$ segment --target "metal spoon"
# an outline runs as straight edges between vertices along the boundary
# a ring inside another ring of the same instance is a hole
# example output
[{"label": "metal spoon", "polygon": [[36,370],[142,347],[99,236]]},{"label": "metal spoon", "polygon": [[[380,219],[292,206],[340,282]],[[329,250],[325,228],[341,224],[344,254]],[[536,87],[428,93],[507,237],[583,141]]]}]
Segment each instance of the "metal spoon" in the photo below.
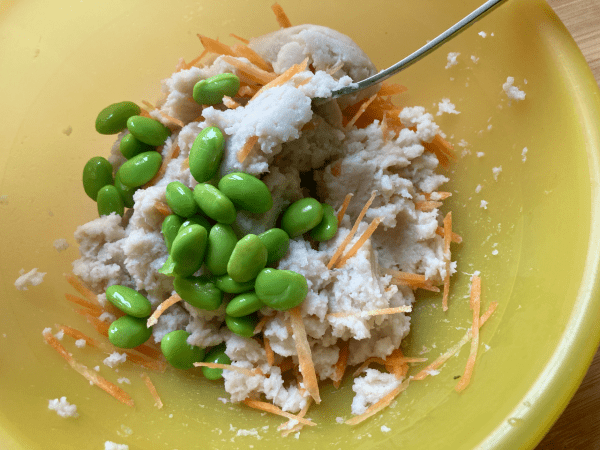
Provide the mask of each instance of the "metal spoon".
[{"label": "metal spoon", "polygon": [[312,102],[316,106],[327,102],[333,98],[356,93],[383,81],[415,63],[467,28],[479,19],[507,0],[489,0],[454,25],[420,48],[394,65],[374,75],[356,83],[352,86],[345,87],[332,92],[332,97],[326,98],[314,98]]}]

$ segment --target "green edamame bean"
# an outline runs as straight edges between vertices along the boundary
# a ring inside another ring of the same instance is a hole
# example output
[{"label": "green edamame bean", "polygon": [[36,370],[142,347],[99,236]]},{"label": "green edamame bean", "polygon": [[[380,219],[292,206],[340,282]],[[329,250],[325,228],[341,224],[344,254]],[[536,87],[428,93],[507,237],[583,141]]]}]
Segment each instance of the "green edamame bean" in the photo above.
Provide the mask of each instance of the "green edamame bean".
[{"label": "green edamame bean", "polygon": [[108,330],[108,337],[110,342],[115,346],[121,348],[134,348],[146,342],[150,337],[152,333],[152,327],[146,327],[146,318],[139,318],[125,315],[112,322]]},{"label": "green edamame bean", "polygon": [[191,334],[184,330],[175,330],[165,335],[161,341],[161,350],[167,361],[174,367],[183,370],[185,370],[193,368],[195,362],[199,362],[203,360],[205,353],[203,348],[191,345],[187,343],[187,339]]},{"label": "green edamame bean", "polygon": [[98,214],[101,216],[108,215],[114,212],[118,215],[123,216],[124,212],[124,204],[120,194],[116,187],[112,185],[107,185],[100,189],[97,196],[97,204]]},{"label": "green edamame bean", "polygon": [[216,221],[220,223],[231,224],[235,221],[236,215],[236,211],[232,202],[222,193],[215,187],[209,184],[203,183],[199,183],[194,189],[193,195],[196,202],[204,214]]},{"label": "green edamame bean", "polygon": [[109,161],[102,157],[98,156],[92,158],[86,162],[85,167],[84,165],[82,180],[85,193],[96,202],[98,192],[101,188],[107,185],[111,185],[113,182],[112,172],[113,168]]},{"label": "green edamame bean", "polygon": [[114,181],[114,185],[121,197],[123,201],[124,206],[131,209],[134,205],[134,201],[133,196],[137,189],[136,187],[125,186],[122,182],[120,178],[120,173],[121,172],[117,171]]},{"label": "green edamame bean", "polygon": [[158,272],[163,274],[167,276],[174,276],[176,275],[174,271],[175,269],[175,265],[172,259],[171,255],[169,255]]},{"label": "green edamame bean", "polygon": [[255,290],[258,297],[265,305],[277,310],[281,311],[290,309],[302,303],[308,292],[308,287],[307,282],[304,276],[293,271],[285,270],[280,270],[267,268],[261,271],[256,280],[255,285]]},{"label": "green edamame bean", "polygon": [[272,228],[258,236],[266,247],[268,252],[267,265],[270,265],[278,261],[286,255],[289,249],[289,236],[285,231],[279,228]]},{"label": "green edamame bean", "polygon": [[215,281],[216,286],[222,291],[226,293],[233,294],[237,294],[249,291],[254,289],[255,279],[242,283],[236,282],[228,275],[226,274],[216,278]]},{"label": "green edamame bean", "polygon": [[323,217],[320,223],[314,228],[310,232],[310,236],[316,241],[326,241],[332,239],[336,233],[338,228],[338,222],[336,214],[333,208],[329,204],[322,203],[323,211]]},{"label": "green edamame bean", "polygon": [[226,314],[232,317],[239,317],[246,316],[255,312],[264,306],[258,297],[255,292],[248,292],[236,296],[229,302],[226,308]]},{"label": "green edamame bean", "polygon": [[147,117],[136,115],[131,117],[127,121],[127,128],[134,137],[143,143],[153,146],[158,146],[163,145],[165,141],[171,134],[170,129],[165,126],[160,122],[154,119]]},{"label": "green edamame bean", "polygon": [[209,233],[212,227],[207,218],[203,216],[199,215],[195,215],[193,216],[188,218],[183,222],[182,227],[184,227],[192,224],[196,224],[201,226],[205,228],[207,232],[207,234]]},{"label": "green edamame bean", "polygon": [[131,134],[126,134],[121,140],[119,146],[120,151],[125,158],[129,159],[139,154],[147,151],[151,151],[155,150],[153,146],[144,143],[140,141]]},{"label": "green edamame bean", "polygon": [[249,281],[255,278],[258,274],[266,265],[268,252],[267,249],[258,236],[252,234],[248,234],[237,242],[231,255],[227,265],[227,272],[233,280],[241,283]]},{"label": "green edamame bean", "polygon": [[230,331],[240,336],[249,338],[254,335],[254,330],[259,321],[255,315],[251,315],[240,317],[232,317],[226,314],[225,322]]},{"label": "green edamame bean", "polygon": [[238,92],[240,85],[240,81],[238,77],[231,73],[222,73],[196,83],[193,89],[193,97],[196,102],[201,105],[214,105],[222,102],[224,96],[234,97]]},{"label": "green edamame bean", "polygon": [[184,219],[179,216],[175,214],[171,214],[164,219],[161,227],[161,231],[163,235],[167,249],[170,253],[173,241],[177,235],[179,230],[184,222]]},{"label": "green edamame bean", "polygon": [[150,302],[145,296],[133,289],[125,286],[117,285],[112,285],[107,288],[106,293],[106,298],[116,307],[128,315],[139,318],[145,318],[149,317],[152,311]]},{"label": "green edamame bean", "polygon": [[[225,344],[221,344],[216,346],[209,350],[202,362],[224,364],[228,365],[232,363],[230,359],[225,352],[226,348]],[[222,376],[223,369],[208,368],[203,366],[202,369],[203,374],[207,379],[212,380],[216,380],[221,378]]]},{"label": "green edamame bean", "polygon": [[170,255],[175,266],[173,271],[180,276],[185,277],[190,276],[200,268],[205,254],[207,239],[207,233],[205,228],[199,225],[193,224],[181,228],[173,241],[171,248]]},{"label": "green edamame bean", "polygon": [[212,227],[208,236],[208,240],[205,263],[210,272],[214,275],[220,276],[227,273],[227,265],[231,255],[238,241],[237,237],[231,226],[217,223]]},{"label": "green edamame bean", "polygon": [[127,120],[132,116],[140,114],[141,110],[139,106],[132,102],[128,101],[122,101],[124,102],[115,103],[108,106],[101,111],[96,118],[95,127],[98,133],[107,135],[116,134],[124,130],[127,126]]},{"label": "green edamame bean", "polygon": [[249,174],[241,172],[234,172],[222,177],[218,184],[219,190],[230,199],[237,209],[247,211],[258,214],[267,212],[272,208],[273,204],[272,196],[266,184],[257,178]]},{"label": "green edamame bean", "polygon": [[315,227],[321,222],[323,215],[323,207],[318,201],[312,198],[304,198],[293,203],[283,214],[281,222],[281,228],[292,238],[299,236]]},{"label": "green edamame bean", "polygon": [[224,138],[220,129],[216,127],[207,127],[196,138],[190,150],[189,157],[189,166],[191,174],[197,182],[202,183],[208,181],[214,177],[218,170],[223,156]]},{"label": "green edamame bean", "polygon": [[185,301],[198,308],[211,311],[220,307],[223,299],[223,293],[217,287],[213,281],[206,277],[175,277],[173,282],[174,288],[178,295]]},{"label": "green edamame bean", "polygon": [[182,183],[178,181],[173,181],[168,184],[166,188],[166,201],[168,205],[174,213],[184,217],[189,217],[194,215],[198,210],[198,206],[190,189]]},{"label": "green edamame bean", "polygon": [[122,164],[117,173],[118,173],[121,181],[125,186],[132,187],[138,187],[143,185],[150,181],[156,174],[161,166],[162,160],[161,154],[155,151],[149,151],[137,155]]}]

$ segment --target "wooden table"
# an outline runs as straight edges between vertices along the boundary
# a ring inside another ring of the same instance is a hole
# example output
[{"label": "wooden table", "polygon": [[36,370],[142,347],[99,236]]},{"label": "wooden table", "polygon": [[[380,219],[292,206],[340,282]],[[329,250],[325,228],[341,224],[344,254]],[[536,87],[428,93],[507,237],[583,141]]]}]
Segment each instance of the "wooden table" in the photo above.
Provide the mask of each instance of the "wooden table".
[{"label": "wooden table", "polygon": [[[565,449],[600,450],[600,351],[598,351],[581,385],[573,398],[561,416],[535,450],[560,450]],[[600,86],[600,0],[547,0],[571,33],[585,57]]]}]

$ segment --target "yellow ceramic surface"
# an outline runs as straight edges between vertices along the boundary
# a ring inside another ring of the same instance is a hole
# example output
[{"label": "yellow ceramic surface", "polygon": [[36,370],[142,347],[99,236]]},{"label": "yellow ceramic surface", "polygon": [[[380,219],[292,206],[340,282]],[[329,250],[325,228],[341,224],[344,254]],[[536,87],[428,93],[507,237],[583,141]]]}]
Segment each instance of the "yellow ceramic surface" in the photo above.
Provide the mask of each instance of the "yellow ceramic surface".
[{"label": "yellow ceramic surface", "polygon": [[[258,448],[310,449],[391,448],[413,449],[532,448],[558,416],[581,380],[599,341],[598,256],[600,252],[598,134],[600,96],[592,77],[573,41],[544,2],[513,0],[396,79],[410,88],[397,100],[404,105],[423,105],[433,113],[442,98],[450,98],[461,115],[443,115],[437,120],[456,147],[458,158],[449,173],[452,196],[443,209],[453,211],[455,229],[465,240],[453,249],[459,272],[453,279],[449,313],[441,312],[441,295],[421,295],[404,352],[432,359],[459,339],[470,322],[468,299],[469,274],[481,270],[483,281],[483,307],[499,301],[498,311],[482,329],[480,353],[471,385],[462,395],[454,392],[455,376],[463,373],[468,345],[435,376],[414,384],[386,411],[356,428],[336,423],[336,417],[350,418],[351,384],[349,379],[338,392],[327,384],[322,391],[323,403],[308,414],[320,426],[304,430],[298,438],[281,439],[275,429],[281,420],[235,405],[221,403],[222,387],[192,372],[150,373],[166,406],[157,411],[135,367],[125,364],[115,373],[101,364],[103,357],[91,348],[77,349],[68,337],[62,342],[76,357],[112,381],[127,376],[132,385],[124,385],[137,404],[129,409],[87,382],[42,341],[42,328],[64,323],[95,333],[62,297],[72,291],[63,277],[78,254],[72,235],[77,225],[96,217],[95,204],[84,195],[80,180],[81,170],[88,157],[108,154],[113,138],[95,134],[93,123],[97,112],[111,102],[153,100],[159,95],[159,80],[169,75],[181,56],[189,61],[202,51],[196,32],[234,43],[229,33],[252,37],[278,28],[269,7],[272,1],[25,0],[0,2],[1,119],[0,184],[0,441],[5,449],[101,449],[105,440],[126,444],[133,449]],[[314,23],[329,26],[351,36],[380,67],[386,67],[424,43],[478,5],[481,0],[377,1],[344,3],[333,1],[282,2],[293,24]],[[62,396],[78,406],[79,419],[63,419],[47,409],[48,400]],[[13,285],[21,269],[48,272],[42,285],[18,292]],[[510,103],[501,88],[509,75],[527,94],[525,101]],[[57,238],[67,238],[70,248],[59,254],[52,245]],[[460,52],[457,65],[445,70],[447,52]],[[255,429],[260,436],[236,436],[236,429]],[[496,181],[491,170],[502,167]]]}]

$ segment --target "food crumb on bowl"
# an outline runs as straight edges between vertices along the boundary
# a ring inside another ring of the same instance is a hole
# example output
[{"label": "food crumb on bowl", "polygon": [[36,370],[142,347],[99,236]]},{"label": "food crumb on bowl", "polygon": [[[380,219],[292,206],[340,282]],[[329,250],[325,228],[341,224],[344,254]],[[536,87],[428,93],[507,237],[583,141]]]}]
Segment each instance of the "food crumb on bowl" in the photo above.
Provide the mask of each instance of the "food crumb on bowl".
[{"label": "food crumb on bowl", "polygon": [[391,431],[391,428],[388,427],[384,425],[381,426],[381,431],[385,433],[387,433]]},{"label": "food crumb on bowl", "polygon": [[478,63],[480,58],[474,55],[471,55],[470,58],[471,59],[473,63],[477,64]]},{"label": "food crumb on bowl", "polygon": [[501,86],[509,99],[514,100],[520,101],[525,99],[526,93],[518,88],[517,86],[514,86],[515,78],[508,76],[506,82]]},{"label": "food crumb on bowl", "polygon": [[66,418],[71,417],[76,418],[80,415],[77,412],[77,406],[68,402],[65,396],[64,397],[49,400],[48,409],[54,411],[61,417]]},{"label": "food crumb on bowl", "polygon": [[120,378],[118,378],[117,381],[120,384],[131,384],[131,382],[128,378],[124,377]]},{"label": "food crumb on bowl", "polygon": [[449,68],[458,64],[457,58],[460,54],[460,52],[449,52],[447,56],[447,63],[445,67],[445,69],[449,69]]},{"label": "food crumb on bowl", "polygon": [[486,200],[481,200],[480,204],[480,208],[487,209],[488,203]]},{"label": "food crumb on bowl", "polygon": [[56,239],[53,244],[54,248],[59,252],[66,250],[69,246],[69,244],[66,239],[62,238],[58,238],[60,239]]},{"label": "food crumb on bowl", "polygon": [[125,444],[118,444],[111,441],[105,441],[104,446],[104,450],[129,450],[129,446]]},{"label": "food crumb on bowl", "polygon": [[499,167],[493,167],[492,169],[494,180],[497,181],[499,176],[502,171],[502,166],[497,166]]},{"label": "food crumb on bowl", "polygon": [[127,353],[112,352],[108,357],[103,360],[103,363],[107,366],[111,368],[113,368],[126,361],[127,357]]},{"label": "food crumb on bowl", "polygon": [[80,348],[84,348],[86,345],[86,340],[84,339],[79,339],[75,341],[75,343],[76,347]]},{"label": "food crumb on bowl", "polygon": [[522,156],[522,162],[526,162],[527,158],[528,147],[524,147],[521,154]]},{"label": "food crumb on bowl", "polygon": [[486,38],[487,37],[487,33],[485,31],[481,31],[477,34],[483,38]]},{"label": "food crumb on bowl", "polygon": [[435,116],[440,116],[445,113],[457,115],[461,113],[455,109],[455,105],[449,101],[451,100],[447,98],[443,98],[441,102],[438,103],[438,111]]},{"label": "food crumb on bowl", "polygon": [[28,290],[28,286],[37,286],[41,284],[46,274],[45,272],[38,272],[38,268],[34,268],[26,274],[24,268],[19,271],[20,276],[17,279],[14,284],[17,290]]}]

